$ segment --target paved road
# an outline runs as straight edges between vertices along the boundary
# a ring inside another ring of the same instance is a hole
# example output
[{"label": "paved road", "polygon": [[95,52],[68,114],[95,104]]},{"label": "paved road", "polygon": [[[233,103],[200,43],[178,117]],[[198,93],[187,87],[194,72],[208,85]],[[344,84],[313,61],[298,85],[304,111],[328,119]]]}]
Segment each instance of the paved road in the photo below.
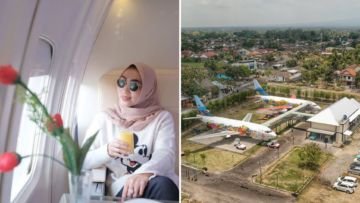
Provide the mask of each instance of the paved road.
[{"label": "paved road", "polygon": [[[187,179],[185,170],[188,170],[188,174],[192,175],[196,173],[194,169],[182,166],[182,179],[183,181],[182,190],[191,194],[196,199],[200,199],[206,202],[235,202],[256,202],[275,202],[279,203],[284,202],[295,202],[295,198],[288,193],[281,192],[276,190],[255,184],[250,181],[253,174],[257,174],[261,165],[262,167],[274,161],[278,158],[278,154],[281,156],[293,147],[293,137],[290,132],[278,139],[281,145],[279,152],[277,150],[264,147],[260,149],[257,153],[240,165],[226,172],[219,174],[210,174],[210,176],[198,175],[196,183]],[[299,144],[303,143],[305,139],[305,135],[303,131],[294,130],[294,143]],[[304,127],[305,123],[297,127]]]},{"label": "paved road", "polygon": [[[230,171],[232,173],[237,175],[241,174],[242,177],[246,178],[250,178],[253,174],[258,173],[259,173],[259,168],[268,164],[276,160],[280,155],[280,157],[285,153],[289,151],[294,145],[293,144],[293,138],[294,140],[294,144],[300,145],[301,144],[305,141],[305,133],[301,131],[295,129],[293,133],[295,137],[291,136],[290,132],[287,134],[278,139],[279,142],[281,146],[278,153],[278,149],[264,148],[266,147],[260,149],[262,150],[258,152],[247,160],[242,164],[240,166],[236,167]],[[304,127],[305,123],[301,125],[297,127]]]}]

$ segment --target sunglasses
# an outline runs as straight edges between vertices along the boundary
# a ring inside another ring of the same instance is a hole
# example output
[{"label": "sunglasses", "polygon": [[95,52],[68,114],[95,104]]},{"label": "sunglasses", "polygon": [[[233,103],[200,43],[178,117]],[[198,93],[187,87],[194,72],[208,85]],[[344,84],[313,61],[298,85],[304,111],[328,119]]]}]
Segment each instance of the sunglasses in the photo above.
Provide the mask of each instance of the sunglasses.
[{"label": "sunglasses", "polygon": [[[130,80],[129,85],[129,90],[133,92],[135,92],[139,89],[141,88],[141,83],[139,81],[135,80]],[[119,78],[117,81],[117,83],[118,87],[123,88],[127,85],[127,80],[124,78]]]}]

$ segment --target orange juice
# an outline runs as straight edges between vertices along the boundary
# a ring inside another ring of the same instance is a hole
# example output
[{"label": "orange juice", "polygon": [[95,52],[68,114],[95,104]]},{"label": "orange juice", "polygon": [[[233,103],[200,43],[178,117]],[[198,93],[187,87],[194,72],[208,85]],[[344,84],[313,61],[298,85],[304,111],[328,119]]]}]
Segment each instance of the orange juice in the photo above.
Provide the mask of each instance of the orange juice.
[{"label": "orange juice", "polygon": [[134,136],[133,133],[129,131],[123,131],[123,133],[122,131],[118,137],[118,139],[128,144],[128,152],[129,154],[133,154],[134,152],[134,138],[133,140]]}]

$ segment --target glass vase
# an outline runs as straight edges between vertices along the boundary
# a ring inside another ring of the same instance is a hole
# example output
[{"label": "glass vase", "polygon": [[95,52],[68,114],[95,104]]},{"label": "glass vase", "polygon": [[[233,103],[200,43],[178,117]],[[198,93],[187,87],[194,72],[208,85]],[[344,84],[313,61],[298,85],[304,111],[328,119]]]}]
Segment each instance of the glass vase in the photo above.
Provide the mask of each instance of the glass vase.
[{"label": "glass vase", "polygon": [[90,170],[85,172],[81,172],[81,173],[82,174],[78,175],[69,174],[69,197],[70,203],[88,203],[90,199],[91,193],[91,189],[92,179]]}]

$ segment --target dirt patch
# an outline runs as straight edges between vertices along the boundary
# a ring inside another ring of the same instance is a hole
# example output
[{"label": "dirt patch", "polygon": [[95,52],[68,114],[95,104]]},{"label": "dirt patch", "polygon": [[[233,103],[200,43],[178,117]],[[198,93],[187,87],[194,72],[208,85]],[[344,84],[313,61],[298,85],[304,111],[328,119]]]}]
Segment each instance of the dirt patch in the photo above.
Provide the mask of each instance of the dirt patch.
[{"label": "dirt patch", "polygon": [[334,190],[329,186],[324,185],[319,182],[314,180],[307,189],[306,188],[300,197],[299,196],[298,202],[301,203],[349,203],[358,202],[360,199],[360,193],[358,188],[356,188],[355,193],[351,194],[348,194],[344,192]]}]

